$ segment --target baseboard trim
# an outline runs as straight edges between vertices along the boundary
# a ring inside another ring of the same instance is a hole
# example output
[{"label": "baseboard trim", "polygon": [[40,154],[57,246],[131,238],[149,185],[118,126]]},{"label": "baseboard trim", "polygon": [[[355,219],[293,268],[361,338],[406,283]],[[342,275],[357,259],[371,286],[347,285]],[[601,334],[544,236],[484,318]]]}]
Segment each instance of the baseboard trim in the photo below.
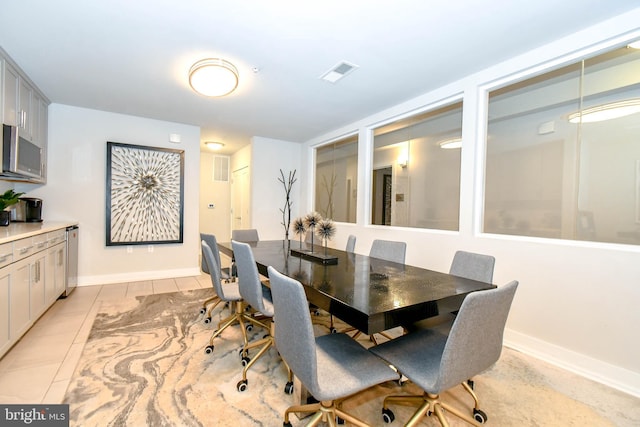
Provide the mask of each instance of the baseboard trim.
[{"label": "baseboard trim", "polygon": [[158,280],[162,279],[182,277],[198,276],[202,273],[199,268],[184,268],[186,269],[164,270],[160,270],[133,272],[115,274],[111,275],[81,276],[78,279],[78,286],[85,286],[102,285],[120,283],[141,281],[150,280]]},{"label": "baseboard trim", "polygon": [[636,372],[598,360],[593,358],[512,330],[506,329],[504,337],[504,345],[511,348],[571,372],[631,395],[640,398],[640,374]]}]

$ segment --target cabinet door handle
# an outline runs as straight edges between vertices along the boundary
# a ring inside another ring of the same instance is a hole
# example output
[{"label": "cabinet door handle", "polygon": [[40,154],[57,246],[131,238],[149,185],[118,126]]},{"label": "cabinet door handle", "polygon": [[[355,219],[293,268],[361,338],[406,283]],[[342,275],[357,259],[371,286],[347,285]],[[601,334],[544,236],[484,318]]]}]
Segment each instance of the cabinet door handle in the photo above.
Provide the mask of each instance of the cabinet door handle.
[{"label": "cabinet door handle", "polygon": [[32,246],[27,246],[29,247],[20,248],[19,252],[21,255],[26,253],[34,247]]}]

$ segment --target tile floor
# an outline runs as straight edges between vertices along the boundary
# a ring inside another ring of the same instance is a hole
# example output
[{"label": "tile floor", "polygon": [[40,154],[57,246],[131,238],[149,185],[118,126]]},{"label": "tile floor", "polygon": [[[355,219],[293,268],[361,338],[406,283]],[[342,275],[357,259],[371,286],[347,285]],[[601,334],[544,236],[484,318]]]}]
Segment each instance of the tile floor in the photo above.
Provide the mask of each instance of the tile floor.
[{"label": "tile floor", "polygon": [[152,294],[164,293],[208,287],[212,287],[208,274],[197,277],[190,277],[126,283],[107,285],[78,287],[68,298],[57,300],[23,337],[0,361],[0,401],[4,404],[50,404],[61,403],[71,377],[78,362],[95,317],[102,301]]}]

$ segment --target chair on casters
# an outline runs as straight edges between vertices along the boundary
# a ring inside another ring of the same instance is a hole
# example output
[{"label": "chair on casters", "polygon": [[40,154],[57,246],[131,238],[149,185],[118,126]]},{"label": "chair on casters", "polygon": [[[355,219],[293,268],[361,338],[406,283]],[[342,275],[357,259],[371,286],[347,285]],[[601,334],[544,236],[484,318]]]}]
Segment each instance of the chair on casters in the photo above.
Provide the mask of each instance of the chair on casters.
[{"label": "chair on casters", "polygon": [[[201,309],[200,310],[200,314],[205,315],[204,319],[204,323],[208,324],[211,320],[211,312],[221,301],[219,297],[216,295],[205,300]],[[210,234],[200,233],[201,240],[205,241],[211,249],[218,266],[221,266],[219,251],[216,238],[215,236]],[[230,268],[220,268],[220,279],[228,283],[231,279]],[[210,270],[203,252],[201,256],[201,268],[204,273],[210,274]],[[210,304],[214,304],[211,307],[207,308]]]},{"label": "chair on casters", "polygon": [[[426,414],[435,414],[442,426],[449,426],[442,409],[477,427],[486,421],[487,415],[479,408],[477,397],[465,381],[491,367],[499,358],[502,350],[503,334],[510,307],[518,285],[516,280],[498,288],[470,293],[465,298],[448,335],[437,329],[425,329],[416,331],[374,347],[370,351],[387,361],[425,392],[420,396],[389,396],[385,398],[382,411],[383,420],[389,424],[395,417],[388,405],[392,403],[416,403],[420,406],[405,426],[413,426],[419,423]],[[462,412],[440,400],[440,393],[461,383],[474,398],[473,417]]]},{"label": "chair on casters", "polygon": [[232,234],[231,239],[235,241],[248,243],[251,242],[255,242],[259,241],[259,237],[257,229],[235,229],[237,230],[232,230]]},{"label": "chair on casters", "polygon": [[228,327],[236,323],[240,324],[244,342],[243,346],[248,345],[248,340],[245,328],[243,313],[243,301],[239,291],[238,282],[230,282],[223,287],[221,282],[220,269],[215,259],[213,252],[206,242],[202,239],[201,244],[202,252],[210,269],[210,277],[214,288],[220,300],[227,303],[233,303],[232,314],[219,322],[218,327],[211,336],[209,344],[205,349],[206,354],[212,353],[214,349],[213,343],[214,339],[224,331]]},{"label": "chair on casters", "polygon": [[[252,315],[245,311],[241,314],[247,322],[265,328],[268,332],[262,339],[246,344],[242,350],[242,363],[243,367],[242,380],[237,383],[237,391],[244,391],[248,388],[247,372],[253,365],[273,344],[273,322],[269,320],[273,319],[274,311],[270,293],[264,291],[251,248],[249,244],[232,240],[232,248],[236,262],[240,295],[243,299],[259,316]],[[258,353],[251,360],[248,355],[249,349],[259,347]],[[270,324],[263,322],[268,320]]]},{"label": "chair on casters", "polygon": [[355,252],[356,236],[354,235],[349,235],[347,241],[345,249],[346,252],[351,253]]},{"label": "chair on casters", "polygon": [[380,383],[398,379],[398,374],[383,361],[345,334],[339,333],[315,337],[305,292],[300,282],[279,273],[272,267],[268,267],[268,273],[273,300],[275,316],[275,336],[277,350],[291,371],[300,381],[318,403],[288,407],[284,414],[284,427],[291,427],[289,419],[291,413],[313,413],[307,425],[314,426],[323,421],[330,426],[336,426],[336,417],[358,426],[369,425],[342,410],[339,405],[344,399]]},{"label": "chair on casters", "polygon": [[401,264],[405,264],[406,247],[406,243],[402,242],[376,239],[372,243],[369,255],[370,257],[377,258]]}]

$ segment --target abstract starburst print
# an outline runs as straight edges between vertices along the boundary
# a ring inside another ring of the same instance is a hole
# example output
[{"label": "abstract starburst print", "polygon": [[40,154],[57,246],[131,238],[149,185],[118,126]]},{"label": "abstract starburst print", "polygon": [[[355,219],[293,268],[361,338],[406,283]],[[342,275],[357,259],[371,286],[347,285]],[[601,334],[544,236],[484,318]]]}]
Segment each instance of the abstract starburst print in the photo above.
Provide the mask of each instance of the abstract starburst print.
[{"label": "abstract starburst print", "polygon": [[183,151],[179,150],[158,149],[125,144],[109,143],[110,163],[110,217],[108,223],[110,235],[110,244],[160,242],[182,242],[182,191]]}]

